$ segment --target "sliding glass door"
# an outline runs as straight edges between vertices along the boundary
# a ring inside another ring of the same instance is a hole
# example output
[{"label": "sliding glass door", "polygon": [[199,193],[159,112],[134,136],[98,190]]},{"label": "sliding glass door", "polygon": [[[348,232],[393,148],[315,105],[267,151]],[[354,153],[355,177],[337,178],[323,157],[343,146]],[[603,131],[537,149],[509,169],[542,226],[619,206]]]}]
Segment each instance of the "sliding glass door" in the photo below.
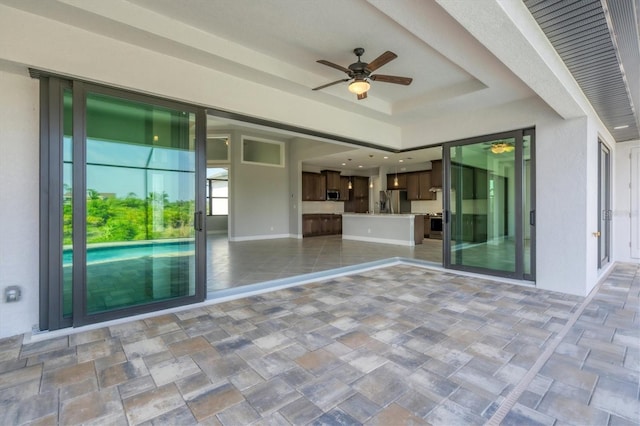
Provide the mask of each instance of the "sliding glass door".
[{"label": "sliding glass door", "polygon": [[600,269],[609,263],[610,253],[610,227],[611,221],[610,180],[610,152],[606,145],[601,141],[599,141],[598,192],[598,230],[596,234],[598,238],[598,268]]},{"label": "sliding glass door", "polygon": [[444,200],[445,220],[444,261],[445,267],[523,279],[533,279],[534,272],[535,217],[533,181],[533,131],[518,131],[504,134],[445,144],[443,150],[445,165],[445,183]]},{"label": "sliding glass door", "polygon": [[[48,204],[58,218],[48,222],[48,246],[54,249],[46,253],[48,270],[54,273],[43,284],[50,299],[41,308],[41,327],[52,329],[101,321],[203,300],[205,293],[204,249],[205,245],[203,227],[205,162],[204,157],[204,110],[184,105],[80,82],[62,82],[57,79],[48,80],[49,115],[62,126],[49,126],[48,137],[42,139],[49,151],[49,193],[54,195]],[[62,92],[54,89],[57,84],[65,88]]]}]

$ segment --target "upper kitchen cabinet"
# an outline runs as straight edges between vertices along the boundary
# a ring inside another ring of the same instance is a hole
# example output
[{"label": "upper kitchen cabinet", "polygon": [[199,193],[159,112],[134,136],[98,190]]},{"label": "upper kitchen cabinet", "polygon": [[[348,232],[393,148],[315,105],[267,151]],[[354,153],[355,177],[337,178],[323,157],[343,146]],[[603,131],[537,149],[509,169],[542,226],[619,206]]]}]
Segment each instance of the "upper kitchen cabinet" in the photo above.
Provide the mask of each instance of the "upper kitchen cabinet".
[{"label": "upper kitchen cabinet", "polygon": [[369,194],[369,178],[365,177],[357,176],[353,176],[353,192],[354,198],[368,198]]},{"label": "upper kitchen cabinet", "polygon": [[352,188],[350,191],[350,196],[349,201],[345,205],[345,212],[360,213],[366,213],[369,209],[369,177],[354,176],[350,177],[352,184]]},{"label": "upper kitchen cabinet", "polygon": [[340,176],[340,201],[347,201],[350,199],[349,194],[349,184],[350,178],[346,176]]},{"label": "upper kitchen cabinet", "polygon": [[432,186],[431,177],[431,171],[422,171],[420,172],[406,173],[407,187],[407,200],[431,200],[435,199],[435,193],[430,190]]},{"label": "upper kitchen cabinet", "polygon": [[[402,173],[398,174],[394,173],[392,174],[387,174],[387,189],[390,190],[396,189],[405,190],[407,189],[407,173]],[[397,177],[397,185],[395,185],[395,180]]]},{"label": "upper kitchen cabinet", "polygon": [[326,201],[326,182],[324,176],[318,173],[302,172],[302,201]]},{"label": "upper kitchen cabinet", "polygon": [[442,160],[432,160],[431,179],[431,186],[435,188],[442,188],[443,184],[443,173]]},{"label": "upper kitchen cabinet", "polygon": [[324,170],[321,172],[325,179],[326,185],[326,190],[335,191],[340,191],[341,176],[339,171]]}]

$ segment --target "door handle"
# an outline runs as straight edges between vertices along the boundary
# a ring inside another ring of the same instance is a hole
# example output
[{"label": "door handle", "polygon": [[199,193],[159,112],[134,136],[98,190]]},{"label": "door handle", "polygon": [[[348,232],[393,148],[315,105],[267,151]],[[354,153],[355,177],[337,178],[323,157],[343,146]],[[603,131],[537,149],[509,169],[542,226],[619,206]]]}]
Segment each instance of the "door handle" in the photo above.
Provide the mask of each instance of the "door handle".
[{"label": "door handle", "polygon": [[594,232],[592,233],[594,237],[599,238],[601,236],[601,232],[599,230],[598,232]]},{"label": "door handle", "polygon": [[530,211],[529,220],[530,218],[530,226],[535,226],[535,210],[531,210],[533,211]]},{"label": "door handle", "polygon": [[194,213],[194,229],[197,231],[201,231],[203,230],[203,226],[202,217],[203,215],[201,211],[199,211]]}]

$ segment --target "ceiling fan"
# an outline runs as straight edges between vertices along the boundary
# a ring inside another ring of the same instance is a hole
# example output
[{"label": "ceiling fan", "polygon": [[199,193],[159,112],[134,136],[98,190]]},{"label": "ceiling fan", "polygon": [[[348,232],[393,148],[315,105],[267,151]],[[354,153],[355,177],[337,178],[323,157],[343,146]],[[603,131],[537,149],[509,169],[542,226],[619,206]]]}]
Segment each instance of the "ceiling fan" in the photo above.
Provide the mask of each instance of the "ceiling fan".
[{"label": "ceiling fan", "polygon": [[358,59],[357,62],[351,64],[347,68],[325,60],[317,60],[318,63],[337,69],[346,73],[350,77],[342,79],[317,87],[311,90],[319,90],[342,82],[346,82],[352,80],[348,88],[351,92],[356,94],[358,100],[366,99],[370,85],[369,80],[405,85],[411,84],[413,78],[379,74],[371,75],[371,73],[397,57],[395,53],[387,51],[369,63],[361,62],[361,57],[364,53],[364,49],[359,47],[353,50]]},{"label": "ceiling fan", "polygon": [[486,150],[490,150],[494,154],[509,153],[514,151],[515,147],[514,143],[508,140],[499,140],[497,141],[484,143],[487,145]]}]

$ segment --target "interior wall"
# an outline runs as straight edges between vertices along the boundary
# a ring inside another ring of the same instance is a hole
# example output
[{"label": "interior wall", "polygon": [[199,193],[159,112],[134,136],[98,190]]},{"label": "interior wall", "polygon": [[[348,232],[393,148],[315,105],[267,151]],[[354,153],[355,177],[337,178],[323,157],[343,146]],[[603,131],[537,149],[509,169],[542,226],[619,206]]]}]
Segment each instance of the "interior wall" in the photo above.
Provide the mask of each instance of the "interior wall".
[{"label": "interior wall", "polygon": [[[0,91],[2,98],[0,105],[0,180],[2,184],[0,194],[0,338],[27,332],[31,330],[31,326],[38,323],[39,289],[39,104],[39,85],[37,81],[29,78],[23,69],[7,69],[6,64],[0,64]],[[22,299],[18,302],[6,303],[4,299],[5,287],[18,285],[22,291]]]},{"label": "interior wall", "polygon": [[613,224],[612,231],[614,244],[612,248],[613,260],[623,262],[640,262],[640,141],[631,141],[616,144],[615,154],[612,159],[613,164],[614,184]]},{"label": "interior wall", "polygon": [[206,216],[206,227],[207,233],[222,234],[226,234],[228,231],[228,216]]},{"label": "interior wall", "polygon": [[289,179],[288,164],[285,157],[285,167],[280,167],[242,163],[242,147],[241,140],[242,136],[250,136],[284,142],[285,155],[290,146],[284,139],[277,139],[272,136],[266,138],[259,133],[233,131],[231,138],[231,158],[232,164],[230,170],[230,209],[229,213],[232,218],[229,230],[229,240],[237,241],[289,237],[289,216],[288,205]]}]

